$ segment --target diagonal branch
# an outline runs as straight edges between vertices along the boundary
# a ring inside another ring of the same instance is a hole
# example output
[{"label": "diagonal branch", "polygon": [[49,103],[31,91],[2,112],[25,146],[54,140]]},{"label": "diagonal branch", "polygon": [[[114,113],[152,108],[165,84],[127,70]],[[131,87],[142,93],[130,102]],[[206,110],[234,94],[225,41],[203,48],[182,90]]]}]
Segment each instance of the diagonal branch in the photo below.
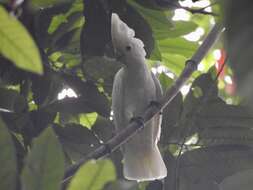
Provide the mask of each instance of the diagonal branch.
[{"label": "diagonal branch", "polygon": [[[198,65],[218,38],[223,28],[221,25],[216,24],[205,39],[191,59],[187,61],[184,69],[179,77],[175,82],[172,87],[168,90],[159,102],[159,105],[153,105],[147,108],[147,110],[139,117],[143,118],[144,123],[148,122],[153,116],[157,114],[170,103],[173,99],[178,93],[181,88],[186,82],[197,68]],[[145,127],[144,125],[137,121],[134,121],[129,123],[127,127],[112,138],[106,143],[100,146],[83,158],[76,163],[71,166],[66,170],[64,179],[62,185],[64,186],[79,168],[83,164],[87,161],[91,159],[97,159],[102,158],[109,155],[109,154],[117,149]]]}]

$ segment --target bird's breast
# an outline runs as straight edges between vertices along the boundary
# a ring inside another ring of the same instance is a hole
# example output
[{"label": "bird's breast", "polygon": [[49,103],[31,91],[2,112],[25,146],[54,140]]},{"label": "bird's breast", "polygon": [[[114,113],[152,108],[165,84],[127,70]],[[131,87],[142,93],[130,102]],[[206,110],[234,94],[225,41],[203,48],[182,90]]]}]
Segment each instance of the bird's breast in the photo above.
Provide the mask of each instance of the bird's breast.
[{"label": "bird's breast", "polygon": [[145,81],[141,83],[140,82],[134,82],[128,83],[126,90],[125,96],[125,100],[126,110],[127,112],[132,114],[133,116],[137,116],[141,114],[142,112],[146,110],[152,100],[155,100],[155,88],[153,82],[154,81]]}]

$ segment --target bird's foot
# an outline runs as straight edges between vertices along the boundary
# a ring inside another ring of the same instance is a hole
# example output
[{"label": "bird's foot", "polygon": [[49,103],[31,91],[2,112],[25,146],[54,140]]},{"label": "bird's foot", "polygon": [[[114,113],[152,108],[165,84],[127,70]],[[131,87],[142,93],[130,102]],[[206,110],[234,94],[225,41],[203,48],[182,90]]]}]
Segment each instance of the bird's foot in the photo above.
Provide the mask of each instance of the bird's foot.
[{"label": "bird's foot", "polygon": [[102,144],[104,147],[107,154],[111,154],[112,152],[112,150],[111,146],[107,143],[102,143]]},{"label": "bird's foot", "polygon": [[185,64],[187,66],[193,67],[194,70],[197,70],[198,63],[194,60],[192,59],[190,59],[186,61]]},{"label": "bird's foot", "polygon": [[[161,103],[157,101],[151,100],[153,101],[150,101],[149,107],[156,107],[158,109],[162,108],[161,107]],[[162,111],[160,111],[159,113],[161,116],[162,112]]]},{"label": "bird's foot", "polygon": [[145,123],[144,124],[144,119],[142,117],[139,116],[131,118],[130,122],[136,122],[138,125],[141,130],[143,128]]}]

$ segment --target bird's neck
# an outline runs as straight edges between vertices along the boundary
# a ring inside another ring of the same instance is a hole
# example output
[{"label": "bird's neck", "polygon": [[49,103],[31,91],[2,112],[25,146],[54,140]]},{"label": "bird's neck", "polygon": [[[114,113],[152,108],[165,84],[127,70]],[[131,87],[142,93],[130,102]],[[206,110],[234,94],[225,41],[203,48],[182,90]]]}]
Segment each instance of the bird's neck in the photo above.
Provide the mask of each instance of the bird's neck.
[{"label": "bird's neck", "polygon": [[150,72],[147,65],[146,65],[144,61],[142,62],[140,62],[136,63],[136,62],[133,64],[126,65],[125,68],[127,72],[128,78],[129,78],[134,81],[135,80],[139,80],[143,79],[146,80],[146,78],[150,76]]}]

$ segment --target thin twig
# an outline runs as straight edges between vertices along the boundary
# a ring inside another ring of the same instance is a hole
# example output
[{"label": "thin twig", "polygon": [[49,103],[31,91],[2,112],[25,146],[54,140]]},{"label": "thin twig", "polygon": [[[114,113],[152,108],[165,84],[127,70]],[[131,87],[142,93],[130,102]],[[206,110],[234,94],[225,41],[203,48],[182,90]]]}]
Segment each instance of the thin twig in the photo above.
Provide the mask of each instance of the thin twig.
[{"label": "thin twig", "polygon": [[200,14],[214,16],[220,16],[217,13],[211,12],[206,11],[205,9],[212,6],[216,4],[218,2],[213,2],[215,3],[212,3],[209,5],[205,7],[201,8],[197,9],[199,8],[193,8],[181,6],[180,4],[171,3],[170,6],[180,9],[183,9],[191,13],[192,14]]},{"label": "thin twig", "polygon": [[[184,69],[179,77],[175,82],[173,86],[168,90],[159,102],[159,105],[153,105],[147,108],[147,110],[139,116],[144,119],[142,120],[146,123],[151,119],[170,103],[176,95],[177,95],[181,88],[190,77],[197,68],[197,66],[215,42],[222,30],[222,26],[217,24],[216,24],[193,56],[191,60],[188,60]],[[106,143],[100,146],[92,152],[85,157],[81,159],[76,163],[71,166],[66,170],[64,179],[61,185],[65,185],[68,181],[80,167],[83,164],[88,160],[93,159],[97,159],[102,158],[108,155],[117,149],[135,135],[146,126],[139,123],[141,122],[134,121],[129,123],[129,125],[112,138]]]},{"label": "thin twig", "polygon": [[204,10],[206,8],[195,9],[187,7],[183,7],[181,6],[179,7],[191,13],[192,14],[200,14],[207,15],[216,16],[220,16],[218,14],[213,12],[209,12]]}]

